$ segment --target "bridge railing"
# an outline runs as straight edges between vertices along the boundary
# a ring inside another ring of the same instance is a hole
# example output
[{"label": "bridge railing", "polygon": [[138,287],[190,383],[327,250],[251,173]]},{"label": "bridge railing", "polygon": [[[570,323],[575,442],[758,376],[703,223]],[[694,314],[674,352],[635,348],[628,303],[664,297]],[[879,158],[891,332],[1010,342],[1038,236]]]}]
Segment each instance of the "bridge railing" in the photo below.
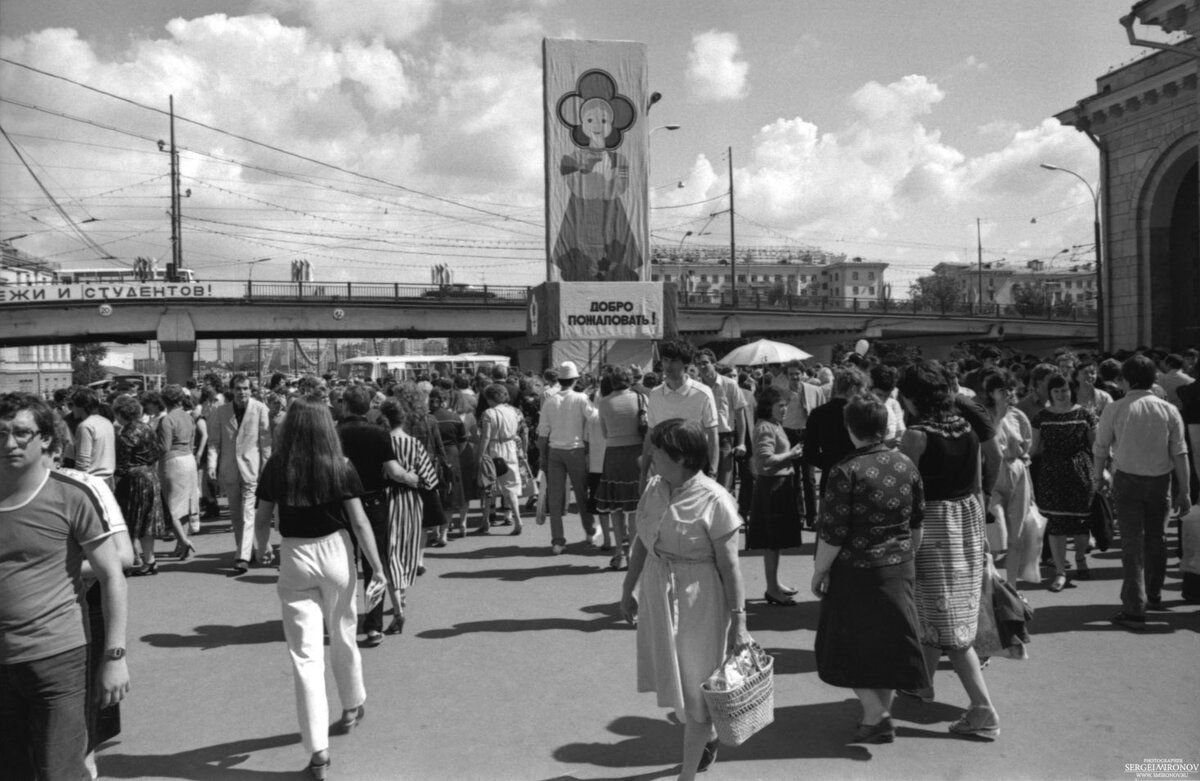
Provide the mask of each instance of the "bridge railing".
[{"label": "bridge railing", "polygon": [[969,302],[933,302],[916,299],[871,299],[848,297],[777,295],[756,291],[738,293],[736,307],[730,292],[681,292],[677,295],[680,307],[692,309],[735,309],[739,310],[850,313],[867,313],[953,317],[965,317],[1093,322],[1097,319],[1095,307],[1069,303],[1048,304],[1032,303],[1019,305],[992,303],[977,304]]},{"label": "bridge railing", "polygon": [[245,282],[245,297],[252,300],[297,300],[344,301],[348,300],[403,301],[414,303],[490,304],[511,303],[524,305],[531,289],[523,286],[452,286],[444,287],[402,283],[324,282]]}]

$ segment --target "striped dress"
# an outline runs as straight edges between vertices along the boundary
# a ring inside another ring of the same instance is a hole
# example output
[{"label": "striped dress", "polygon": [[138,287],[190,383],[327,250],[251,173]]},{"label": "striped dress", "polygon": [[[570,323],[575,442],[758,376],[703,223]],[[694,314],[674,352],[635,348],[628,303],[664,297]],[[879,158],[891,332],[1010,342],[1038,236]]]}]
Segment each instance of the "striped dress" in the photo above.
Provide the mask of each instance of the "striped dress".
[{"label": "striped dress", "polygon": [[916,599],[920,638],[922,645],[948,650],[965,649],[973,644],[977,630],[984,569],[984,512],[974,492],[979,462],[979,440],[966,422],[957,415],[940,421],[922,421],[911,427],[926,434],[926,447],[917,464],[926,488],[922,541],[916,555]]},{"label": "striped dress", "polygon": [[[419,490],[405,486],[394,485],[389,488],[389,507],[388,546],[385,564],[391,586],[402,591],[407,589],[415,577],[422,535],[423,505]],[[425,447],[415,438],[395,428],[391,433],[393,452],[402,469],[417,474],[422,488],[431,489],[437,487],[437,476]]]}]

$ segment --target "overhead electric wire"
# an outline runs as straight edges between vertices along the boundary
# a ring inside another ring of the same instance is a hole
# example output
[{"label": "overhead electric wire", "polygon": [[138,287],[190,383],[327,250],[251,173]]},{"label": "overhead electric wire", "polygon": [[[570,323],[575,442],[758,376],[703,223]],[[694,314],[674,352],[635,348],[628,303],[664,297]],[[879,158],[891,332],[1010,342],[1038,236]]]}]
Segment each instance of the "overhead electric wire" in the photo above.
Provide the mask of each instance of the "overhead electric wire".
[{"label": "overhead electric wire", "polygon": [[58,213],[68,224],[82,242],[100,255],[102,259],[115,259],[97,244],[80,228],[46,187],[34,171],[18,147],[0,124],[0,133],[8,143],[27,171]]},{"label": "overhead electric wire", "polygon": [[[176,114],[175,119],[298,159],[356,177],[386,185],[409,193],[470,210],[476,211],[506,220],[515,219],[508,216],[413,188],[377,177],[350,170],[334,164],[294,152],[260,141],[228,131]],[[18,67],[89,90],[143,109],[164,115],[169,115],[167,111],[141,103],[105,90],[4,57],[0,56],[0,61]]]}]

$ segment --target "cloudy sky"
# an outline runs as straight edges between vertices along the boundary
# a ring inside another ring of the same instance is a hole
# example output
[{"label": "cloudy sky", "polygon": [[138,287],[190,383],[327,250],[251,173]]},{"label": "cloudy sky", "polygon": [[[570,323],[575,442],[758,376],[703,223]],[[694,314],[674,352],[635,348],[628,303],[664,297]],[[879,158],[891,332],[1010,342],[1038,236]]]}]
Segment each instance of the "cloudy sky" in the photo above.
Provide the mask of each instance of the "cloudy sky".
[{"label": "cloudy sky", "polygon": [[[655,242],[675,247],[690,229],[689,243],[729,245],[729,222],[708,215],[728,206],[728,149],[732,149],[738,245],[809,246],[891,262],[896,287],[939,262],[976,258],[976,218],[981,219],[985,260],[1091,259],[1092,201],[1075,178],[1038,168],[1045,161],[1097,179],[1097,154],[1087,138],[1052,117],[1094,91],[1096,77],[1147,52],[1128,45],[1118,21],[1131,0],[856,0],[680,0],[584,2],[573,0],[92,0],[86,3],[4,0],[0,39],[0,124],[18,151],[0,139],[0,237],[70,268],[103,266],[96,245],[126,263],[137,254],[169,258],[168,158],[154,142],[168,137],[167,96],[174,95],[182,169],[184,248],[187,264],[209,279],[286,279],[291,258],[309,258],[318,279],[427,282],[432,264],[450,264],[458,283],[533,284],[544,278],[540,42],[545,37],[634,40],[648,44],[650,86],[664,95],[651,114],[651,124],[681,124],[681,130],[652,134],[651,229]],[[41,187],[94,245],[80,239]]]}]

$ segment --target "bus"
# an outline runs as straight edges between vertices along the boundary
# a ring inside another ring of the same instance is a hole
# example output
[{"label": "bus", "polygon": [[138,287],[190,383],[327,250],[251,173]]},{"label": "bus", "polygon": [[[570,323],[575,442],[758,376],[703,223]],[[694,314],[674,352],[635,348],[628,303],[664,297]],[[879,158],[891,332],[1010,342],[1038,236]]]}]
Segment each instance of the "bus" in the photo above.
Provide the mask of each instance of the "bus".
[{"label": "bus", "polygon": [[114,374],[105,379],[89,383],[89,387],[101,392],[107,392],[110,388],[126,386],[139,393],[146,390],[161,391],[165,384],[165,374],[149,374],[135,373],[133,374]]},{"label": "bus", "polygon": [[[62,270],[57,272],[56,284],[143,284],[168,282],[165,270],[160,268],[149,269],[140,273],[132,268],[109,268],[78,269]],[[195,283],[195,273],[190,269],[178,269],[174,283]]]},{"label": "bus", "polygon": [[338,379],[343,380],[361,379],[382,383],[390,379],[395,381],[414,380],[420,375],[436,371],[441,376],[452,376],[463,373],[473,377],[479,371],[491,372],[492,368],[499,365],[509,368],[510,360],[507,356],[472,353],[454,355],[427,356],[423,355],[385,356],[363,356],[340,361],[338,369]]}]

